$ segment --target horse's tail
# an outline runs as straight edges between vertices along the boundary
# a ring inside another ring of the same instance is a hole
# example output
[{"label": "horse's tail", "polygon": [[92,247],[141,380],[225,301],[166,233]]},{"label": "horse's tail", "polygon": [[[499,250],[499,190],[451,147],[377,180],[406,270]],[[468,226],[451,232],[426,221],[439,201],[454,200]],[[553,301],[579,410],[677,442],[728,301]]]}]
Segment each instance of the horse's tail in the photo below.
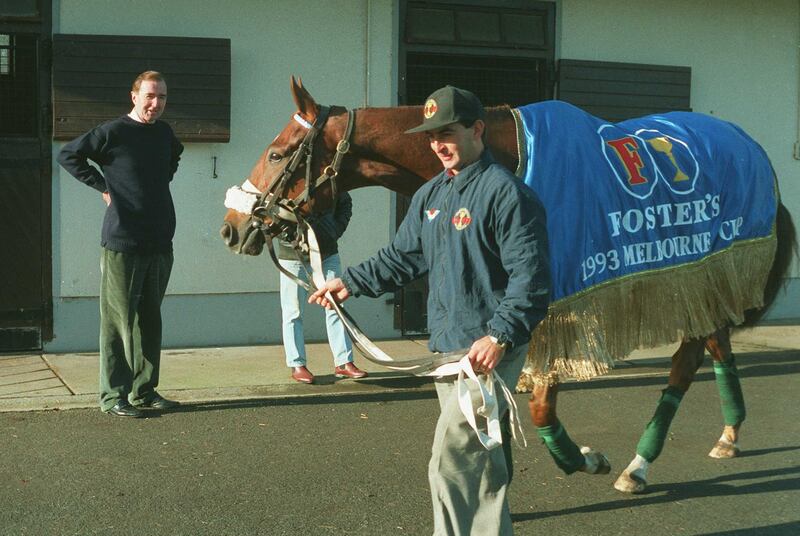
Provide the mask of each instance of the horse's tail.
[{"label": "horse's tail", "polygon": [[775,300],[779,292],[785,284],[785,277],[791,265],[792,259],[796,256],[798,247],[795,228],[790,213],[783,204],[779,202],[776,217],[776,232],[777,244],[775,256],[764,291],[764,307],[757,309],[752,309],[745,312],[745,319],[741,327],[752,327],[763,317]]}]

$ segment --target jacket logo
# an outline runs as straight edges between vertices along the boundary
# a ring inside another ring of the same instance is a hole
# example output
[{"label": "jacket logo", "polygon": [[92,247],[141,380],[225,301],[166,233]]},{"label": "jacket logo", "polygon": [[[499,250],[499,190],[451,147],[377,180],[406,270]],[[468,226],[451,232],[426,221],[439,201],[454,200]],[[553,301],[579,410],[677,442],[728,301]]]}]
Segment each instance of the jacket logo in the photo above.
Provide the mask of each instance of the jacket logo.
[{"label": "jacket logo", "polygon": [[434,99],[429,99],[424,106],[424,115],[425,119],[429,119],[434,116],[438,109],[438,105]]},{"label": "jacket logo", "polygon": [[452,222],[456,229],[460,231],[466,228],[473,221],[469,212],[466,208],[460,208],[452,218]]},{"label": "jacket logo", "polygon": [[426,214],[428,221],[431,221],[436,218],[440,211],[439,209],[427,209]]}]

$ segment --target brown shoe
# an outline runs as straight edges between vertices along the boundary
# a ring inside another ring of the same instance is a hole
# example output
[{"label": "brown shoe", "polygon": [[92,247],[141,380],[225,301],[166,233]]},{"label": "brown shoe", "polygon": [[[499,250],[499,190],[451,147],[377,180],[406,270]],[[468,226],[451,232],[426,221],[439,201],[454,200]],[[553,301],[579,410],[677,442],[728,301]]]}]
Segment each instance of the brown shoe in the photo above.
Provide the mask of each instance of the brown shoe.
[{"label": "brown shoe", "polygon": [[314,377],[312,373],[304,366],[298,367],[292,367],[292,378],[296,381],[301,383],[310,384],[314,384]]},{"label": "brown shoe", "polygon": [[334,373],[337,378],[348,378],[357,379],[366,377],[369,374],[355,366],[353,362],[349,362],[343,365],[335,367]]}]

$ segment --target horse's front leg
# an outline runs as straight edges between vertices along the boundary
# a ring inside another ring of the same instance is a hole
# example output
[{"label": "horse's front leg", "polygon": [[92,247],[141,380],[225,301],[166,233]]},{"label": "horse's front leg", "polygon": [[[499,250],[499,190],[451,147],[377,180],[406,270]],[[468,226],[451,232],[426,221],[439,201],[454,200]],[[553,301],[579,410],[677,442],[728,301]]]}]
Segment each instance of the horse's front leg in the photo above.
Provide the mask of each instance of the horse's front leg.
[{"label": "horse's front leg", "polygon": [[617,490],[629,493],[643,493],[647,486],[647,473],[649,466],[661,454],[669,428],[684,395],[688,390],[703,360],[705,338],[684,340],[673,356],[668,386],[663,390],[653,417],[646,427],[637,445],[636,456],[615,482],[614,486]]},{"label": "horse's front leg", "polygon": [[740,453],[738,443],[740,427],[746,416],[745,403],[733,354],[731,348],[729,328],[724,328],[719,330],[707,339],[705,346],[713,358],[716,383],[720,397],[724,422],[723,434],[708,455],[714,458],[734,458]]},{"label": "horse's front leg", "polygon": [[556,408],[558,389],[558,375],[553,373],[538,375],[529,403],[529,407],[532,420],[537,429],[537,433],[546,446],[558,467],[568,474],[580,471],[592,474],[608,474],[611,468],[607,459],[602,453],[595,451],[588,447],[579,447],[574,443],[557,417]]}]

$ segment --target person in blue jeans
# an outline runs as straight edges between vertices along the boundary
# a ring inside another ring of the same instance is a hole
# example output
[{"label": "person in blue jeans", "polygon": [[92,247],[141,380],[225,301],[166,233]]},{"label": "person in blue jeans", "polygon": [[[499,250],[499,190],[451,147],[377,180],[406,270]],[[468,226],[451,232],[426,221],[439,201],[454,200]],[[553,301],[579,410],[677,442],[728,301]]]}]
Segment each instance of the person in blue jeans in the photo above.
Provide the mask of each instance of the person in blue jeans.
[{"label": "person in blue jeans", "polygon": [[[307,359],[304,340],[303,324],[304,306],[307,300],[307,291],[281,272],[280,277],[280,288],[282,319],[282,334],[287,366],[292,369],[292,378],[301,383],[314,384],[314,376],[307,367]],[[346,230],[352,214],[352,200],[349,194],[345,192],[338,196],[335,207],[315,217],[309,221],[316,235],[322,258],[322,265],[326,280],[337,278],[341,271],[341,264],[338,252],[338,240]],[[352,344],[341,321],[334,310],[325,310],[327,335],[334,360],[334,373],[336,377],[356,379],[366,377],[367,373],[359,369],[353,362],[353,353]],[[311,270],[307,255],[301,261],[289,242],[280,241],[278,251],[279,264],[302,281],[307,281]]]}]

